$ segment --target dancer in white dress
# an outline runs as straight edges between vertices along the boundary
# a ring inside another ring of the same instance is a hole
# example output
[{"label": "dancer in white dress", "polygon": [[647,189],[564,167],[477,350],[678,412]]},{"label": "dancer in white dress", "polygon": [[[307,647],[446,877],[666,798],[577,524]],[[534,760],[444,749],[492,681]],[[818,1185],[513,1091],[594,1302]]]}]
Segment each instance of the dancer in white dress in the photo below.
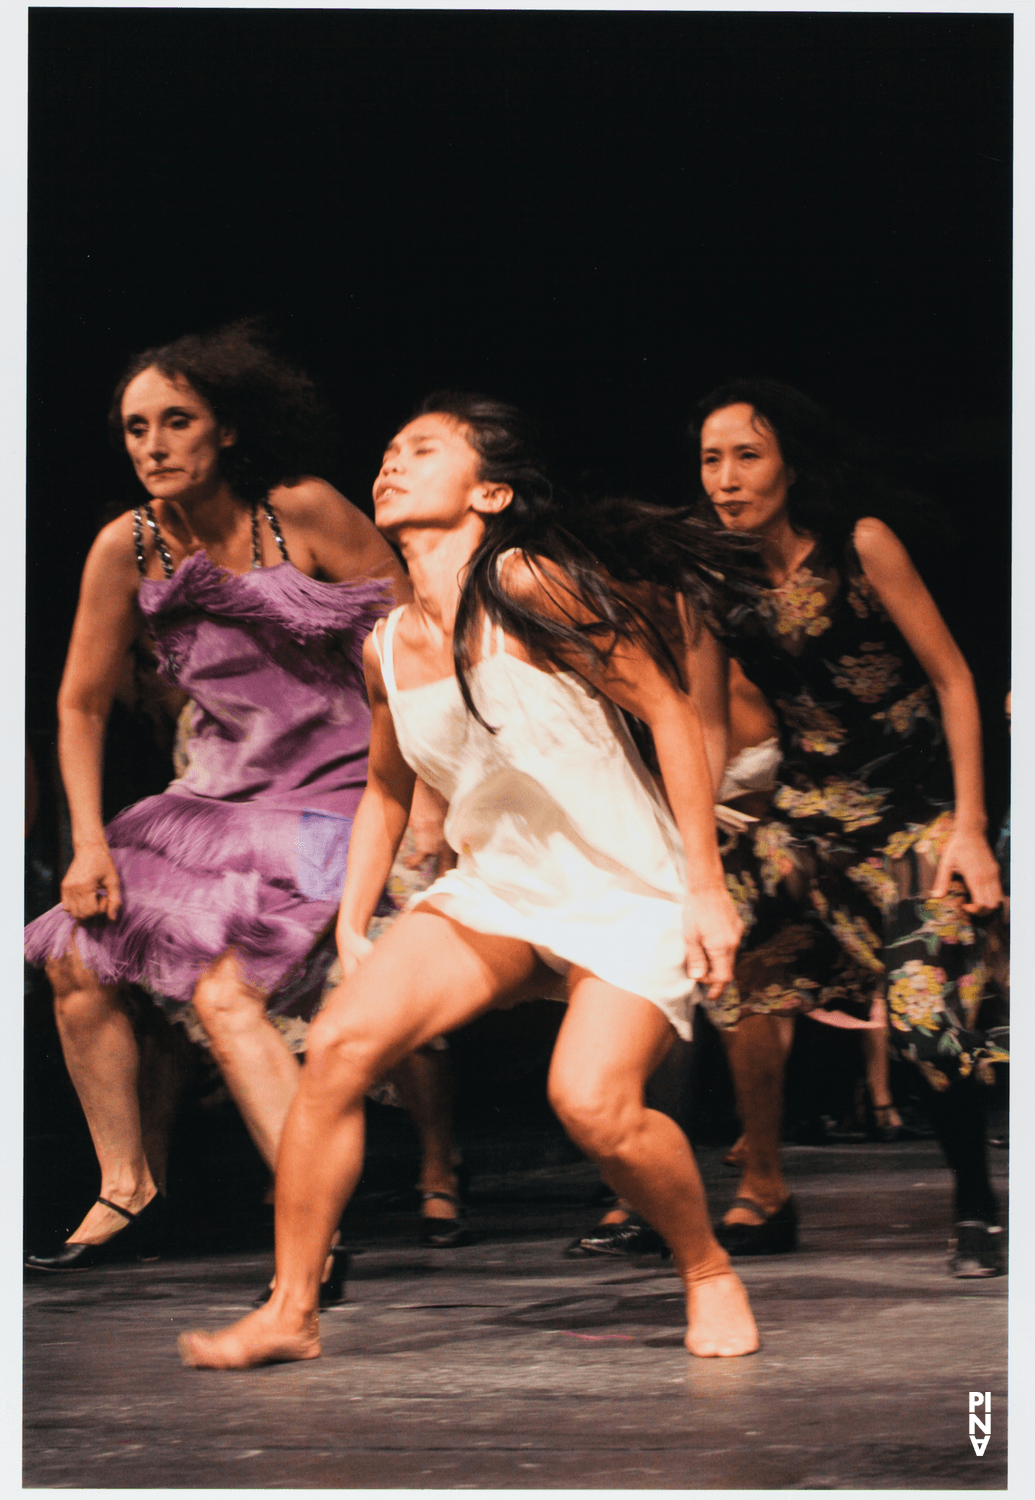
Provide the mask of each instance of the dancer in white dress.
[{"label": "dancer in white dress", "polygon": [[[714,833],[712,787],[700,725],[658,631],[632,591],[607,582],[586,548],[556,526],[548,487],[525,444],[518,412],[480,398],[439,394],[393,440],[374,488],[375,520],[405,556],[416,597],[366,643],[365,662],[373,720],[369,783],[355,818],[337,935],[346,978],[313,1024],[301,1087],[287,1125],[277,1167],[277,1284],[268,1305],[220,1334],[188,1333],[180,1339],[185,1364],[224,1369],[319,1355],[317,1285],[326,1247],[363,1164],[363,1090],[390,1065],[431,1037],[454,1029],[495,1005],[542,993],[545,980],[563,978],[568,1007],[551,1064],[548,1095],[572,1139],[598,1164],[606,1180],[663,1234],[687,1288],[689,1352],[705,1356],[747,1355],[759,1345],[746,1293],[711,1231],[703,1189],[687,1139],[670,1119],[643,1106],[643,1085],[678,1033],[686,1036],[698,984],[717,995],[730,977],[741,925],[727,893]],[[362,936],[402,833],[416,775],[447,796],[446,835],[459,860],[373,948]],[[691,603],[712,598],[734,555],[715,551],[688,564]],[[636,751],[619,709],[646,723],[653,736],[663,793]]]}]

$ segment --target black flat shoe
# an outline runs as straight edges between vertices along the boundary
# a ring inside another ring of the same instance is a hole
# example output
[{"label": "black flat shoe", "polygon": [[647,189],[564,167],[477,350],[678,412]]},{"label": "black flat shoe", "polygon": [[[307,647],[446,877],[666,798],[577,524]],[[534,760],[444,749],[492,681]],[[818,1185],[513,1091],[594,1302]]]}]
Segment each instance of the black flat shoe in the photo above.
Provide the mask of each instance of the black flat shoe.
[{"label": "black flat shoe", "polygon": [[422,1215],[420,1223],[420,1243],[434,1248],[454,1248],[474,1243],[475,1237],[467,1227],[463,1204],[456,1195],[443,1191],[421,1191],[420,1197],[423,1204],[433,1199],[448,1202],[454,1209],[454,1217],[446,1218],[431,1217]]},{"label": "black flat shoe", "polygon": [[1006,1273],[1002,1226],[989,1225],[980,1221],[960,1221],[955,1225],[956,1239],[950,1263],[951,1274],[958,1279],[974,1279],[994,1277]]},{"label": "black flat shoe", "polygon": [[[350,1255],[344,1245],[338,1244],[331,1247],[329,1253],[332,1263],[330,1274],[320,1285],[319,1306],[321,1311],[341,1305],[347,1301],[346,1285],[350,1261]],[[271,1298],[273,1289],[267,1285],[262,1292],[252,1299],[252,1306],[259,1307],[265,1305]]]},{"label": "black flat shoe", "polygon": [[143,1261],[157,1259],[165,1226],[165,1198],[157,1192],[143,1209],[135,1214],[110,1200],[100,1197],[96,1200],[125,1218],[128,1224],[100,1244],[91,1244],[67,1241],[51,1256],[30,1255],[26,1257],[25,1266],[32,1270],[48,1272],[64,1272],[87,1269],[93,1266],[136,1258]]},{"label": "black flat shoe", "polygon": [[798,1247],[797,1214],[793,1199],[789,1197],[779,1208],[767,1215],[751,1198],[737,1197],[733,1204],[742,1204],[763,1216],[760,1224],[734,1223],[721,1223],[715,1226],[714,1233],[718,1242],[731,1256],[764,1255],[790,1252]]},{"label": "black flat shoe", "polygon": [[656,1230],[635,1214],[622,1221],[598,1225],[587,1234],[572,1241],[563,1252],[566,1258],[638,1256],[648,1254],[659,1254],[666,1260],[671,1252]]}]

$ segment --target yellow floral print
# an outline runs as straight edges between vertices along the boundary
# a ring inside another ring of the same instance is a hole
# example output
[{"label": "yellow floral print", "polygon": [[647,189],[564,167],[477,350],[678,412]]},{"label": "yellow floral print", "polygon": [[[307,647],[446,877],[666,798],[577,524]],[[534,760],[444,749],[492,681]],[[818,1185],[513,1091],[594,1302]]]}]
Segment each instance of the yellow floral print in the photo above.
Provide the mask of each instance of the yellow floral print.
[{"label": "yellow floral print", "polygon": [[924,900],[919,907],[924,920],[923,925],[915,932],[915,937],[924,939],[930,952],[940,943],[973,945],[975,941],[974,928],[962,909],[964,893],[960,893],[951,892],[947,898]]},{"label": "yellow floral print", "polygon": [[858,618],[864,619],[873,614],[884,619],[888,617],[874,588],[863,573],[850,579],[847,591],[847,601]]},{"label": "yellow floral print", "polygon": [[785,785],[779,788],[773,800],[774,807],[789,814],[793,818],[807,818],[824,814],[842,823],[846,832],[853,832],[879,822],[884,808],[884,793],[870,788],[864,783],[844,778],[827,778],[822,788],[812,788],[804,792]]},{"label": "yellow floral print", "polygon": [[900,1031],[919,1030],[933,1035],[938,1029],[944,1009],[943,1000],[946,978],[945,971],[914,958],[893,973],[888,998],[891,1025]]},{"label": "yellow floral print", "polygon": [[936,862],[941,856],[953,830],[953,817],[951,813],[946,812],[938,815],[933,821],[917,829],[919,836],[916,842],[916,852],[920,855],[927,855]]},{"label": "yellow floral print", "polygon": [[946,1092],[950,1086],[950,1079],[947,1074],[930,1062],[924,1059],[914,1058],[914,1060],[933,1089],[937,1092]]},{"label": "yellow floral print", "polygon": [[726,885],[734,905],[746,931],[750,929],[754,922],[754,910],[758,895],[758,888],[751,874],[745,871],[741,877],[732,872],[726,873]]},{"label": "yellow floral print", "polygon": [[858,962],[871,971],[878,973],[884,973],[884,965],[879,955],[881,946],[880,940],[862,916],[851,917],[844,909],[835,908],[830,917],[831,925],[840,945]]},{"label": "yellow floral print", "polygon": [[961,975],[957,982],[957,988],[963,1009],[965,1026],[969,1029],[973,1028],[983,999],[988,979],[987,965],[982,961],[978,961],[973,968]]},{"label": "yellow floral print", "polygon": [[896,831],[880,851],[891,860],[901,859],[917,842],[924,830],[924,825],[910,824],[907,828]]},{"label": "yellow floral print", "polygon": [[887,722],[896,734],[905,735],[911,733],[916,724],[924,719],[935,721],[936,717],[932,710],[932,692],[929,686],[925,684],[907,696],[899,700],[886,710],[875,713],[872,717],[875,722]]},{"label": "yellow floral print", "polygon": [[793,873],[796,865],[790,851],[793,847],[793,835],[784,825],[774,822],[761,822],[755,827],[753,839],[754,851],[760,862],[760,872],[765,892],[770,897],[774,895],[780,880]]},{"label": "yellow floral print", "polygon": [[783,584],[770,592],[763,604],[772,619],[777,633],[781,635],[790,635],[800,630],[810,637],[818,636],[831,627],[831,618],[826,614],[827,600],[821,580],[800,569]]},{"label": "yellow floral print", "polygon": [[793,699],[779,698],[776,703],[784,724],[794,732],[798,745],[806,754],[835,755],[841,747],[846,737],[846,731],[835,716],[815,703],[808,691],[804,689]]},{"label": "yellow floral print", "polygon": [[834,685],[847,691],[864,703],[876,703],[901,681],[901,661],[880,642],[862,642],[861,647],[862,656],[856,657],[842,655],[837,662],[842,671],[832,678]]},{"label": "yellow floral print", "polygon": [[896,908],[899,898],[899,889],[898,884],[890,872],[885,868],[883,860],[876,856],[872,856],[865,861],[846,870],[847,876],[863,889],[878,908],[885,916],[890,915]]}]

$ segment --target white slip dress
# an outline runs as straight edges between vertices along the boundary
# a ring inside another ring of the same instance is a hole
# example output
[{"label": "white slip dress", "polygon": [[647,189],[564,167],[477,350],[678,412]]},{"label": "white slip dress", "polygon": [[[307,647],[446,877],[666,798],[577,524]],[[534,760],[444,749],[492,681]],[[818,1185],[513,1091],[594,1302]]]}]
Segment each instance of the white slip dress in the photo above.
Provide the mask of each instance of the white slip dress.
[{"label": "white slip dress", "polygon": [[409,907],[431,904],[470,930],[526,941],[560,977],[574,964],[619,988],[644,997],[661,1010],[682,1038],[688,1040],[698,986],[687,978],[682,916],[686,890],[686,861],[680,834],[615,705],[573,672],[546,672],[506,652],[503,630],[486,627],[482,657],[469,674],[473,697],[492,734],[467,711],[455,676],[400,691],[393,670],[393,639],[402,605],[375,629],[374,638],[400,751],[415,774],[447,798],[445,837],[458,856],[457,866],[410,900]]}]

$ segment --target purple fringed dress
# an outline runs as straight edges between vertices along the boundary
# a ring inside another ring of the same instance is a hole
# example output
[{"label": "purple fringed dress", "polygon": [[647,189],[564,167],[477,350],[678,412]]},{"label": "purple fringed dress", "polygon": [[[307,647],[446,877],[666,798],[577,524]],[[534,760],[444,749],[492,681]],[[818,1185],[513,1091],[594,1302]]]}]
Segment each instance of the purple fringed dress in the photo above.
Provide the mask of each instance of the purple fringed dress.
[{"label": "purple fringed dress", "polygon": [[334,941],[319,941],[333,925],[342,886],[352,819],[366,782],[370,719],[361,673],[362,641],[390,605],[390,586],[378,580],[334,584],[309,578],[288,562],[238,575],[224,570],[198,551],[165,580],[142,578],[138,599],[157,646],[160,669],[195,702],[188,769],[162,793],[128,807],[105,830],[123,890],[119,918],[77,922],[58,905],[26,927],[26,957],[35,965],[66,953],[74,936],[81,958],[105,983],[138,983],[175,1016],[186,1011],[200,974],[230,948],[239,958],[246,980],[270,998],[271,1015],[305,1015],[317,1005]]}]

